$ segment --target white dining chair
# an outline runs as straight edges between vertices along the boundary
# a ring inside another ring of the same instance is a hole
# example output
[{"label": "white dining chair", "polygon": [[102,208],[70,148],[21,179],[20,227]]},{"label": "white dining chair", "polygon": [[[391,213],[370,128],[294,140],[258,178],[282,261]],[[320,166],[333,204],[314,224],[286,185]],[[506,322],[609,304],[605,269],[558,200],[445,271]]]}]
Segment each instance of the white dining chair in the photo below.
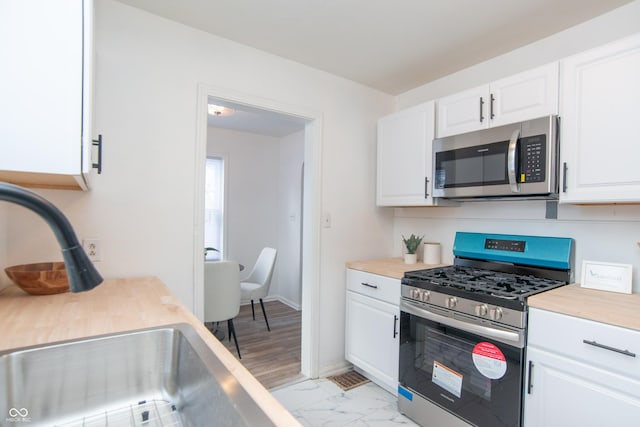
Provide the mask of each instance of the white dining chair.
[{"label": "white dining chair", "polygon": [[234,261],[220,261],[216,262],[205,262],[204,287],[204,299],[205,303],[204,312],[204,318],[205,324],[211,322],[218,322],[226,320],[228,327],[229,341],[233,336],[239,359],[241,356],[233,320],[239,313],[241,297],[239,273],[239,264]]},{"label": "white dining chair", "polygon": [[260,303],[263,313],[268,331],[270,331],[270,327],[268,321],[263,301],[263,298],[267,296],[272,278],[277,252],[275,248],[265,247],[262,250],[254,266],[248,276],[241,280],[240,284],[242,299],[243,301],[250,300],[251,302],[253,320],[255,320],[254,300],[258,299]]}]

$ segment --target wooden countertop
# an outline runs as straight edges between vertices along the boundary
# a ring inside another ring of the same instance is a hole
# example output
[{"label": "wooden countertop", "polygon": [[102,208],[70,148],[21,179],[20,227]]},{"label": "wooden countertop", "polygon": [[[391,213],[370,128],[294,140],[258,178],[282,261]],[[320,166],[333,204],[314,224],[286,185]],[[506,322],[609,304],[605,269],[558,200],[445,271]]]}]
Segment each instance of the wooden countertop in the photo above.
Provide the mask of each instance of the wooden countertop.
[{"label": "wooden countertop", "polygon": [[[554,289],[528,298],[529,306],[600,322],[631,329],[640,330],[640,294],[624,294],[583,288],[578,284],[572,284]],[[346,268],[358,270],[398,279],[402,278],[405,272],[422,269],[440,267],[447,264],[429,265],[421,263],[413,264],[405,264],[402,258],[386,258],[381,259],[346,262]]]},{"label": "wooden countertop", "polygon": [[169,290],[157,277],[128,279],[107,280],[102,284],[89,292],[36,296],[27,294],[14,285],[0,291],[0,350],[49,343],[57,341],[185,322],[191,324],[215,354],[277,426],[295,426],[300,424],[242,365]]},{"label": "wooden countertop", "polygon": [[528,298],[529,306],[568,315],[640,331],[640,294],[624,294],[583,288],[578,284],[571,284],[532,296]]},{"label": "wooden countertop", "polygon": [[444,266],[445,264],[430,265],[419,262],[415,264],[405,264],[402,258],[387,258],[381,259],[347,262],[345,267],[352,269],[363,271],[393,278],[400,279],[403,277],[405,272],[424,269]]}]

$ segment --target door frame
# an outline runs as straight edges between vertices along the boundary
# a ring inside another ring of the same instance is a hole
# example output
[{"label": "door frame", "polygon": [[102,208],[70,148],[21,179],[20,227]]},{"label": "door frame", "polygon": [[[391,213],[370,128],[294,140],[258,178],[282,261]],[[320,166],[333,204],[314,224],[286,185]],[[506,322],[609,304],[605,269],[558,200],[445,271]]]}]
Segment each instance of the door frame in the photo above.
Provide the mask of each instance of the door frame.
[{"label": "door frame", "polygon": [[323,113],[303,106],[290,104],[200,82],[197,87],[196,128],[194,171],[195,177],[194,198],[193,271],[193,289],[194,313],[200,320],[204,316],[204,274],[202,258],[202,238],[204,231],[204,211],[205,161],[207,154],[207,108],[208,98],[212,97],[234,103],[304,119],[306,123],[304,133],[304,178],[302,250],[302,313],[301,336],[301,373],[310,378],[317,378],[319,374],[319,302],[321,231],[322,135]]}]

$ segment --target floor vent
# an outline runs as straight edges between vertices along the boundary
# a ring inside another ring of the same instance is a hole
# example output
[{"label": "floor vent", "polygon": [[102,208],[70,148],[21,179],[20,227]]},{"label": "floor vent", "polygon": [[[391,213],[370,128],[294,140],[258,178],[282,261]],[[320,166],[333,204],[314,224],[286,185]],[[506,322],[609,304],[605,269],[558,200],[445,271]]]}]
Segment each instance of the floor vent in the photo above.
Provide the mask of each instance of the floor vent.
[{"label": "floor vent", "polygon": [[326,377],[331,381],[340,387],[343,391],[347,391],[364,384],[369,382],[370,380],[355,371],[350,371],[345,373],[338,375]]}]

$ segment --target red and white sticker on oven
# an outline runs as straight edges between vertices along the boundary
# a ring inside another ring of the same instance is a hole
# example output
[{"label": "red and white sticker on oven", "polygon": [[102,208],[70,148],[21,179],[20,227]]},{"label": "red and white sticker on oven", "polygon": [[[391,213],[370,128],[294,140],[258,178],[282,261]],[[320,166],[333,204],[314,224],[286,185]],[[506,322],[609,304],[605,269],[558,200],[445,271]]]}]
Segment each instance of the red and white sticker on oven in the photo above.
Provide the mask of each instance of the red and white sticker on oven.
[{"label": "red and white sticker on oven", "polygon": [[502,378],[505,374],[507,369],[507,365],[505,357],[501,350],[493,344],[488,342],[480,342],[473,347],[472,356],[473,362],[475,366],[482,375],[491,379],[497,379]]}]

